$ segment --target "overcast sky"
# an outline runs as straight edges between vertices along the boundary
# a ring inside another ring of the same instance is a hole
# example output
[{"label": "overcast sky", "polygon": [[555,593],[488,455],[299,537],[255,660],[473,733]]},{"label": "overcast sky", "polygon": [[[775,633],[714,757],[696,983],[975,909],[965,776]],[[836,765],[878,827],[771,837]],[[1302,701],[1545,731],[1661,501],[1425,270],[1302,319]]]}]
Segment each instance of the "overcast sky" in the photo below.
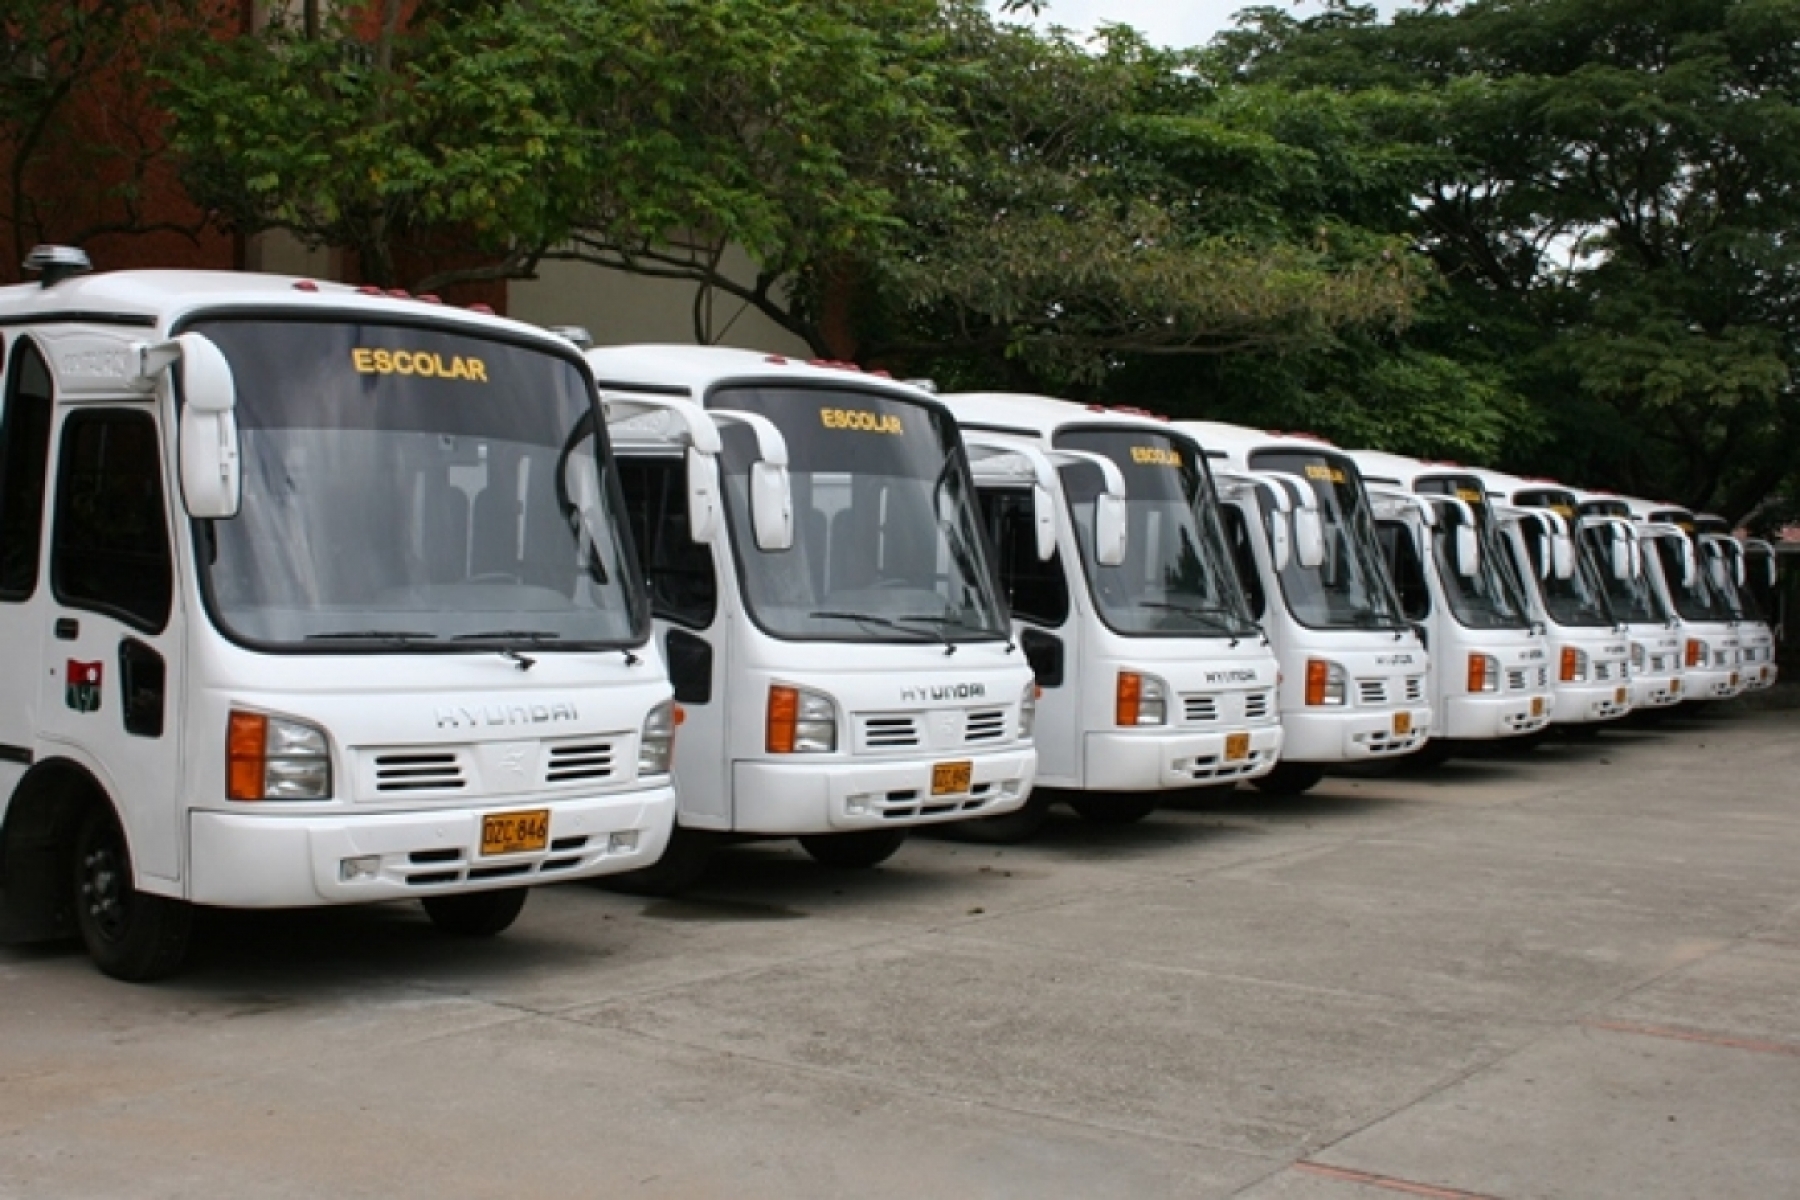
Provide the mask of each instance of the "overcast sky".
[{"label": "overcast sky", "polygon": [[[1128,24],[1146,35],[1150,42],[1175,49],[1204,45],[1218,32],[1230,27],[1232,15],[1259,2],[1274,7],[1289,7],[1298,18],[1316,15],[1320,7],[1317,3],[1289,0],[1048,0],[1043,15],[1031,23],[1041,28],[1057,24],[1086,35],[1102,23]],[[1377,7],[1386,18],[1399,6],[1396,0],[1379,0]],[[998,13],[998,0],[989,0],[989,8]],[[1015,15],[1002,20],[1022,21],[1026,18]]]}]

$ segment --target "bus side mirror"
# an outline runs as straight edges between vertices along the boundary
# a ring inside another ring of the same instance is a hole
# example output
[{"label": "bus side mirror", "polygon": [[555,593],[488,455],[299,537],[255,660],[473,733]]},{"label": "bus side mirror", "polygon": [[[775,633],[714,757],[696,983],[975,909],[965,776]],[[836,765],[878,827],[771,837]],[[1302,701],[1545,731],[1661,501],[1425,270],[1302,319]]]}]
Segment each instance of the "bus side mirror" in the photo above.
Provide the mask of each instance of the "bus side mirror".
[{"label": "bus side mirror", "polygon": [[1567,535],[1552,535],[1553,563],[1556,577],[1565,580],[1571,578],[1575,569],[1575,556],[1573,541]]},{"label": "bus side mirror", "polygon": [[1095,557],[1100,566],[1118,567],[1124,562],[1127,548],[1127,512],[1123,497],[1102,490],[1095,498],[1094,523]]},{"label": "bus side mirror", "polygon": [[687,508],[690,538],[696,543],[705,544],[712,542],[717,535],[720,519],[719,489],[720,479],[717,458],[690,446],[686,451]]},{"label": "bus side mirror", "polygon": [[202,335],[190,333],[178,337],[182,407],[179,423],[179,462],[184,508],[193,519],[230,519],[237,515],[241,503],[242,482],[238,430],[235,418],[235,384],[229,364],[217,346]]},{"label": "bus side mirror", "polygon": [[1454,562],[1458,573],[1466,578],[1475,576],[1479,566],[1479,548],[1475,527],[1465,524],[1460,524],[1454,528],[1453,537]]},{"label": "bus side mirror", "polygon": [[1610,564],[1613,577],[1620,581],[1629,581],[1635,574],[1632,551],[1632,542],[1621,534],[1614,537],[1611,545]]},{"label": "bus side mirror", "polygon": [[1325,543],[1322,523],[1318,509],[1310,507],[1299,507],[1293,511],[1294,537],[1294,553],[1301,566],[1311,569],[1321,566],[1325,560]]},{"label": "bus side mirror", "polygon": [[794,536],[794,517],[792,495],[786,464],[758,460],[751,465],[748,482],[752,525],[756,543],[759,549],[766,552],[784,551],[792,547]]},{"label": "bus side mirror", "polygon": [[1292,559],[1293,549],[1286,514],[1278,512],[1270,513],[1266,524],[1271,562],[1274,571],[1278,573],[1286,570]]},{"label": "bus side mirror", "polygon": [[1057,547],[1057,522],[1056,499],[1047,488],[1040,484],[1033,483],[1031,494],[1036,556],[1039,561],[1048,561],[1055,554]]}]

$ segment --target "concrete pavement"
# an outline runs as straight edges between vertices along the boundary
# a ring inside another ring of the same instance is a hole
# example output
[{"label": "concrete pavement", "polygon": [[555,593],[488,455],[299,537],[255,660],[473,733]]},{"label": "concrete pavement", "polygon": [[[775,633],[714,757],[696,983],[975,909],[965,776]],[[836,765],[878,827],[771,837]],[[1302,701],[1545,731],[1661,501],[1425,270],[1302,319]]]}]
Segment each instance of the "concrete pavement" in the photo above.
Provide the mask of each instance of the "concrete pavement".
[{"label": "concrete pavement", "polygon": [[1388,777],[1334,777],[1302,799],[1197,792],[1128,829],[1097,828],[1065,813],[1032,845],[992,849],[918,837],[875,872],[829,871],[784,842],[734,851],[694,897],[648,901],[572,884],[537,892],[514,930],[489,942],[441,936],[414,907],[214,917],[190,971],[153,988],[107,981],[71,948],[0,949],[0,1197],[1241,1197],[1245,1200],[1369,1200],[1381,1196],[1714,1198],[1800,1195],[1800,710],[1734,705],[1715,714]]}]

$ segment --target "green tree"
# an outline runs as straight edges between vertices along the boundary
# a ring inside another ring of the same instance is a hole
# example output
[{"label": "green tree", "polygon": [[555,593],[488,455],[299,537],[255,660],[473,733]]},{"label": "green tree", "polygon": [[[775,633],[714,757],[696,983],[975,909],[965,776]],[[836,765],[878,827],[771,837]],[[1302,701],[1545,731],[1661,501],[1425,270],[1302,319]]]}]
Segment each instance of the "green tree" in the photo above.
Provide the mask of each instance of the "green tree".
[{"label": "green tree", "polygon": [[[389,4],[340,6],[321,33],[287,23],[224,44],[196,38],[179,68],[163,73],[192,190],[240,231],[286,228],[308,241],[350,249],[372,281],[430,287],[461,279],[527,277],[546,259],[572,259],[691,282],[744,299],[822,353],[1063,382],[1100,379],[1121,356],[1215,354],[1246,345],[1310,345],[1344,326],[1402,321],[1420,282],[1395,242],[1318,209],[1288,215],[1213,178],[1199,191],[1166,158],[1281,175],[1294,150],[1228,107],[1194,120],[1184,62],[1121,30],[1100,53],[995,23],[975,0],[900,0],[875,7],[849,0],[576,0],[548,6],[426,0],[405,19]],[[755,274],[738,280],[722,266],[730,247],[748,252]]]},{"label": "green tree", "polygon": [[178,213],[152,205],[156,174],[165,161],[164,116],[147,84],[147,74],[169,42],[172,32],[224,18],[226,5],[212,0],[10,0],[0,18],[0,228],[7,230],[11,264],[17,264],[33,244],[49,241],[81,245],[103,235],[141,233],[162,229],[192,235],[204,224],[203,212]]},{"label": "green tree", "polygon": [[1393,125],[1393,138],[1441,154],[1408,205],[1411,231],[1447,283],[1436,314],[1423,314],[1407,343],[1489,371],[1530,413],[1502,450],[1503,464],[1593,486],[1664,497],[1740,519],[1795,482],[1796,465],[1787,448],[1800,433],[1800,303],[1793,233],[1800,225],[1800,2],[1785,0],[1478,0],[1457,9],[1437,5],[1381,25],[1350,8],[1304,23],[1265,10],[1214,48],[1213,75],[1285,87],[1407,93],[1430,122]]}]

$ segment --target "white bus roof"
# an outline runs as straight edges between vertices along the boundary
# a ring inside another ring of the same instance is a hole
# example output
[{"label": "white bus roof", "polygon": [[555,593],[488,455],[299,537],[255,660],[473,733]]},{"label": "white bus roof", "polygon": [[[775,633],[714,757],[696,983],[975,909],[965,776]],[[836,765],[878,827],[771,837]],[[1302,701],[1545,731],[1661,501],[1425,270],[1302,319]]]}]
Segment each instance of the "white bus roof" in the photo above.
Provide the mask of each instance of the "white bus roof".
[{"label": "white bus roof", "polygon": [[454,322],[539,340],[548,346],[570,347],[567,340],[536,327],[479,310],[443,304],[436,299],[312,279],[247,272],[184,270],[130,270],[76,275],[47,286],[32,282],[0,288],[0,327],[44,323],[129,326],[164,331],[191,313],[233,308],[330,311],[379,319],[408,318]]},{"label": "white bus roof", "polygon": [[1225,460],[1236,469],[1249,469],[1249,455],[1261,450],[1282,449],[1347,456],[1347,452],[1326,439],[1311,434],[1264,430],[1230,423],[1200,420],[1180,419],[1174,423],[1198,440],[1212,458]]},{"label": "white bus roof", "polygon": [[583,352],[602,387],[660,386],[682,388],[698,401],[714,386],[730,381],[825,383],[900,391],[914,399],[938,399],[920,386],[846,364],[810,361],[773,353],[719,346],[648,343],[591,347]]},{"label": "white bus roof", "polygon": [[1186,442],[1195,440],[1174,423],[1138,410],[1126,410],[1089,405],[1044,395],[1000,392],[948,393],[940,397],[964,427],[1029,436],[1049,443],[1056,431],[1072,426],[1108,426],[1152,430],[1161,435],[1173,435]]}]

